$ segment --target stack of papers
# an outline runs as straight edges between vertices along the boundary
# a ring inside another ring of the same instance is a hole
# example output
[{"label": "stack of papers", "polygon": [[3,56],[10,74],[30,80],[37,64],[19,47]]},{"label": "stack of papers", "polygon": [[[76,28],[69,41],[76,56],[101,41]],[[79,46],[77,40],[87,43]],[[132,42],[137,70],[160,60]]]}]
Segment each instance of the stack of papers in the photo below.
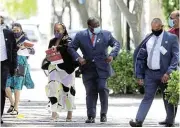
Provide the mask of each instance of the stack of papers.
[{"label": "stack of papers", "polygon": [[64,62],[60,53],[60,52],[55,51],[51,48],[52,49],[49,49],[45,51],[47,56],[47,59],[53,64],[59,64]]}]

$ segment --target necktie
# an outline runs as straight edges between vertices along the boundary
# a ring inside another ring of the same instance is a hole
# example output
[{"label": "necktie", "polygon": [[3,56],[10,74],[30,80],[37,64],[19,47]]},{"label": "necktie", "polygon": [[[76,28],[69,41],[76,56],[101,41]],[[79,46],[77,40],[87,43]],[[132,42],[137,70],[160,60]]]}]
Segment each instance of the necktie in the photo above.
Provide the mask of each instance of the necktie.
[{"label": "necktie", "polygon": [[92,46],[94,44],[95,36],[95,34],[93,32],[91,39]]},{"label": "necktie", "polygon": [[152,60],[153,54],[155,47],[157,44],[158,38],[156,37],[152,48],[149,55],[148,67],[151,69],[152,69]]}]

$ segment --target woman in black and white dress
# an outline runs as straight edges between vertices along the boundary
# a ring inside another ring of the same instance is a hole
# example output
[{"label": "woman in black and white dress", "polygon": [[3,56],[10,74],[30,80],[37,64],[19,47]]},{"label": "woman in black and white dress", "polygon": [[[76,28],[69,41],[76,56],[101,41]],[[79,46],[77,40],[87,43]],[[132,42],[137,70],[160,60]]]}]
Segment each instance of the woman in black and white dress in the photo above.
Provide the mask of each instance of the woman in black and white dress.
[{"label": "woman in black and white dress", "polygon": [[[67,111],[67,115],[66,120],[68,122],[72,120],[72,111],[75,106],[74,104],[75,90],[74,83],[75,85],[75,75],[74,71],[78,64],[73,61],[73,59],[67,51],[68,44],[71,40],[71,39],[68,35],[65,25],[60,23],[56,23],[54,27],[54,33],[55,37],[54,38],[50,40],[49,47],[47,48],[53,48],[53,50],[56,50],[60,52],[63,60],[63,63],[58,64],[54,64],[50,63],[50,65],[48,67],[48,77],[49,81],[47,86],[46,87],[46,93],[50,101],[50,106],[52,113],[52,120],[56,121],[58,118],[59,117],[57,112],[59,112],[63,110],[66,110]],[[56,44],[59,43],[59,44],[57,47]]]}]

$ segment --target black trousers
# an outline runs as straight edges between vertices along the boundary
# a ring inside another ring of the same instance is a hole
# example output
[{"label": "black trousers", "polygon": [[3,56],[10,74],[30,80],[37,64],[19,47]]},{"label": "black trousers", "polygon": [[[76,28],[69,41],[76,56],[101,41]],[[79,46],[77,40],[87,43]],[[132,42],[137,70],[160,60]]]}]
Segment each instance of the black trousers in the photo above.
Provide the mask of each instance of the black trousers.
[{"label": "black trousers", "polygon": [[5,92],[6,84],[7,77],[9,73],[9,67],[6,65],[8,65],[7,61],[1,61],[1,65],[0,63],[1,67],[1,96],[0,94],[1,98],[0,96],[1,102],[1,118],[2,116],[4,111],[5,101],[6,96]]}]

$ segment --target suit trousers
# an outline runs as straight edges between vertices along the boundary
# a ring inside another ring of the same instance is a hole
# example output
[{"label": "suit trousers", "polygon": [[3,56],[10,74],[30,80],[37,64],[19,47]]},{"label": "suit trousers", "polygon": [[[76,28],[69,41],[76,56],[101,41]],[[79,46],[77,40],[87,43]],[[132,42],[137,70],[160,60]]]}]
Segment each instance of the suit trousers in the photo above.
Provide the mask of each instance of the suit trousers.
[{"label": "suit trousers", "polygon": [[0,96],[1,102],[1,117],[2,117],[4,109],[5,103],[6,93],[5,95],[5,90],[7,77],[9,73],[9,69],[7,65],[7,61],[1,61],[1,98]]},{"label": "suit trousers", "polygon": [[144,121],[149,110],[153,101],[155,95],[158,88],[159,86],[163,94],[163,99],[165,106],[167,115],[166,122],[172,124],[174,122],[175,112],[174,107],[171,103],[170,105],[166,99],[165,101],[165,95],[164,91],[165,91],[167,85],[162,83],[161,80],[161,78],[164,74],[161,73],[160,70],[155,71],[148,69],[147,69],[145,73],[145,92],[144,97],[140,105],[137,113],[136,118],[139,121]]},{"label": "suit trousers", "polygon": [[[107,78],[101,78],[98,74],[96,70],[96,68],[92,68],[90,72],[89,71],[82,74],[84,86],[85,86],[86,94],[86,102],[87,112],[87,116],[94,117],[95,119],[96,115],[96,107],[97,103],[98,95],[99,94],[101,106],[101,109],[100,114],[107,114],[108,108],[108,103],[109,89],[107,87]],[[85,78],[87,78],[86,76],[88,75],[88,79]],[[91,77],[89,77],[90,74]]]}]

